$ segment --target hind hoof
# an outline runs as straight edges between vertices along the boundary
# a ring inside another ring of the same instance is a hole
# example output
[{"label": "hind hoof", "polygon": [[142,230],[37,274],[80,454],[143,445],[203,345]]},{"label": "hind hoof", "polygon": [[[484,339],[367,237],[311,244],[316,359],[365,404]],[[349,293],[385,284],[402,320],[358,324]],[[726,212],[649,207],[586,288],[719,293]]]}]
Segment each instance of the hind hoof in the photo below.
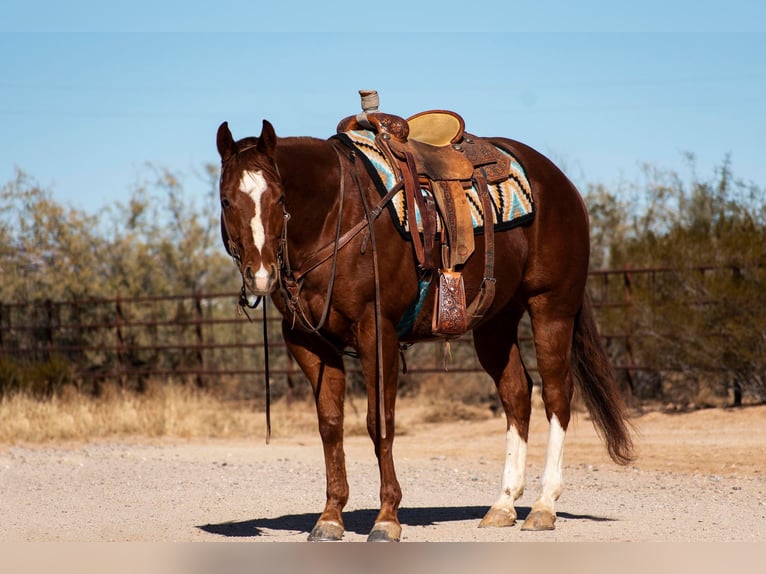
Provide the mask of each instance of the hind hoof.
[{"label": "hind hoof", "polygon": [[555,528],[556,515],[549,511],[535,510],[531,512],[522,525],[521,530],[528,531],[543,531],[554,530]]},{"label": "hind hoof", "polygon": [[491,507],[479,524],[479,528],[498,527],[509,527],[514,525],[517,517],[514,508],[501,508]]}]

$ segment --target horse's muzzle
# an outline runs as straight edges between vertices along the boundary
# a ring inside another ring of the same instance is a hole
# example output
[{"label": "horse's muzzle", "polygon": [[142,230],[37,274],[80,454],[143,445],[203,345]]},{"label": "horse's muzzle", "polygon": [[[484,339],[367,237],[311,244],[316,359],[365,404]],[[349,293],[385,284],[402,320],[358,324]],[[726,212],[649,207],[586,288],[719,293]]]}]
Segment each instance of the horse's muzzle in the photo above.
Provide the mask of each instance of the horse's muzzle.
[{"label": "horse's muzzle", "polygon": [[275,266],[270,266],[270,271],[262,266],[254,273],[251,267],[247,266],[244,271],[244,275],[245,283],[249,292],[255,296],[266,296],[271,294],[277,287],[277,272]]}]

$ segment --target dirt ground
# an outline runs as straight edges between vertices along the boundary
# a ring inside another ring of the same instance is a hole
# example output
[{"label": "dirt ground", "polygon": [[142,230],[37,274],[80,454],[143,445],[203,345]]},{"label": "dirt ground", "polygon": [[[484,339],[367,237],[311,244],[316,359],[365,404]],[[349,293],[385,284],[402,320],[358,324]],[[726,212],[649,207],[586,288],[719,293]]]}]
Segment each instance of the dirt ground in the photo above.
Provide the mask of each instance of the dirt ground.
[{"label": "dirt ground", "polygon": [[[579,413],[568,433],[565,454],[565,488],[557,506],[558,520],[555,532],[521,532],[520,528],[478,529],[478,522],[499,493],[503,457],[505,422],[499,417],[467,422],[420,424],[414,411],[401,410],[395,450],[397,470],[404,494],[400,514],[404,541],[642,541],[687,542],[766,541],[766,405],[736,409],[713,409],[681,414],[650,413],[635,418],[639,459],[635,464],[622,468],[610,462],[586,415]],[[233,441],[137,440],[49,446],[0,445],[0,541],[106,542],[304,541],[324,503],[324,472],[320,442],[316,433],[302,433],[274,438],[268,447],[262,437]],[[345,440],[351,496],[345,515],[345,541],[364,541],[374,519],[378,502],[378,473],[369,438],[357,434]],[[529,448],[527,490],[516,506],[523,520],[538,492],[547,432],[543,414],[536,408]]]}]

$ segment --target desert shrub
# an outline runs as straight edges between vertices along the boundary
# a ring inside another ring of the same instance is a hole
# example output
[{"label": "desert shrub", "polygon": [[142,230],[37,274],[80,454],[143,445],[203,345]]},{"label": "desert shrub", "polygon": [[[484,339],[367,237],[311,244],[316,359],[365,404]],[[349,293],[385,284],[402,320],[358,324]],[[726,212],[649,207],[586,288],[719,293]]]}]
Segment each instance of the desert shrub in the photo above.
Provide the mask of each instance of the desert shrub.
[{"label": "desert shrub", "polygon": [[[643,273],[625,274],[631,278],[627,289],[631,302],[632,360],[661,374],[664,383],[649,385],[660,395],[651,397],[690,404],[708,403],[733,391],[760,401],[766,400],[766,307],[763,303],[763,294],[766,290],[766,212],[763,201],[763,189],[734,178],[728,158],[707,179],[698,176],[690,157],[691,176],[686,180],[673,172],[647,168],[644,182],[617,196],[598,188],[588,197],[597,207],[590,212],[595,215],[596,240],[601,243],[594,250],[602,256],[594,262],[620,268],[654,269]],[[600,320],[607,327],[619,319],[603,314]],[[612,227],[612,235],[602,230]]]},{"label": "desert shrub", "polygon": [[74,378],[74,372],[73,365],[62,357],[55,355],[46,360],[30,362],[20,362],[10,358],[0,358],[0,395],[4,396],[19,393],[38,398],[50,398],[56,395],[67,385],[73,384]]},{"label": "desert shrub", "polygon": [[19,389],[22,384],[23,375],[21,367],[13,358],[5,356],[0,356],[0,396],[5,396],[11,394]]}]

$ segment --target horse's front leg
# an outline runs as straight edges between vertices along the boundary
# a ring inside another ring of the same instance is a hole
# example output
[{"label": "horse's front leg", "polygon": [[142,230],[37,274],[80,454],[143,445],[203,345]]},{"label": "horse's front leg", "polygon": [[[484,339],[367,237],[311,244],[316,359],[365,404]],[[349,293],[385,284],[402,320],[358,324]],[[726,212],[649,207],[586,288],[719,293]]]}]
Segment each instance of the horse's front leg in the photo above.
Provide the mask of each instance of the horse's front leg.
[{"label": "horse's front leg", "polygon": [[[390,323],[383,320],[379,332],[382,349],[382,363],[379,361],[375,324],[373,319],[361,326],[359,335],[360,355],[368,396],[367,429],[374,444],[379,466],[380,480],[380,510],[367,541],[400,541],[401,527],[398,518],[398,510],[402,495],[401,489],[396,476],[392,450],[395,432],[395,404],[397,391],[399,362],[398,341],[394,326]],[[379,415],[382,407],[385,423],[385,437],[379,430]],[[379,384],[383,384],[384,394],[384,404],[379,406]],[[379,367],[382,364],[382,381],[379,375]]]},{"label": "horse's front leg", "polygon": [[342,511],[348,500],[349,490],[347,479],[343,446],[344,401],[346,384],[342,358],[336,351],[317,339],[285,327],[283,331],[285,341],[289,350],[311,383],[314,393],[320,434],[323,445],[326,473],[326,504],[324,510],[308,537],[308,541],[336,541],[342,538],[344,531]]}]

